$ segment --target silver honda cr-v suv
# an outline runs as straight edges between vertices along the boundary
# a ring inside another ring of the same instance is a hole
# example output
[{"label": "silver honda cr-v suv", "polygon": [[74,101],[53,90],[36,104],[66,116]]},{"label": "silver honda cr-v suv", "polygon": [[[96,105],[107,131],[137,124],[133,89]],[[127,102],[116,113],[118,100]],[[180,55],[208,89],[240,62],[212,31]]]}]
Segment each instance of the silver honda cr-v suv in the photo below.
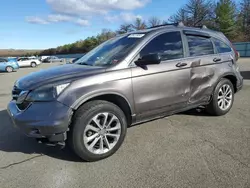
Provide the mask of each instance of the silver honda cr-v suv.
[{"label": "silver honda cr-v suv", "polygon": [[238,58],[237,54],[232,45],[223,34],[204,28],[194,28],[186,27],[180,24],[173,24],[125,34],[108,40],[85,55],[73,64],[68,64],[33,73],[17,80],[12,91],[13,99],[8,106],[8,111],[15,126],[19,127],[26,135],[36,138],[40,141],[55,144],[61,144],[68,143],[78,156],[87,161],[96,161],[107,157],[116,152],[124,140],[128,126],[176,113],[200,106],[204,106],[209,114],[216,115],[224,115],[231,109],[234,99],[234,94],[243,86],[243,79],[240,73],[236,62]]}]

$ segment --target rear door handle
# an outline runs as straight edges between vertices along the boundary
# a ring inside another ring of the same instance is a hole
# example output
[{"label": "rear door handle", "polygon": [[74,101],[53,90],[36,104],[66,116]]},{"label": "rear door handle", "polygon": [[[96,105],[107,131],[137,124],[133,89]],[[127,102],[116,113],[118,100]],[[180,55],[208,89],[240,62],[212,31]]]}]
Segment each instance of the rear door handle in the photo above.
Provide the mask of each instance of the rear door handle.
[{"label": "rear door handle", "polygon": [[214,58],[213,60],[214,62],[218,62],[221,61],[221,58]]},{"label": "rear door handle", "polygon": [[187,66],[187,63],[185,63],[179,62],[181,63],[177,63],[176,66],[177,67],[182,67]]}]

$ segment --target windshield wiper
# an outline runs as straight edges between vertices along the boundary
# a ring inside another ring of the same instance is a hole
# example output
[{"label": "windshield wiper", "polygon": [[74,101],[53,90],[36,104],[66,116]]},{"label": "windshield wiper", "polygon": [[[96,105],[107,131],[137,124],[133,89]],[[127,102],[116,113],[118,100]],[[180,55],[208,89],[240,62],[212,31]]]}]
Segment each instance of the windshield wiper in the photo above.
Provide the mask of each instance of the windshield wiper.
[{"label": "windshield wiper", "polygon": [[85,62],[81,62],[77,64],[83,65],[92,66],[94,66]]}]

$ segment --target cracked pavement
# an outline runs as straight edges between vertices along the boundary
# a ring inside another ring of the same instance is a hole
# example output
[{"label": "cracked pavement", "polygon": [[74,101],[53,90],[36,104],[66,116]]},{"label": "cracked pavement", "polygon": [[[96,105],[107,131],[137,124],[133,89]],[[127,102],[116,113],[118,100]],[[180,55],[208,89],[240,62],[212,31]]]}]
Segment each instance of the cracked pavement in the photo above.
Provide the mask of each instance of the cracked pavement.
[{"label": "cracked pavement", "polygon": [[236,94],[234,105],[230,113],[225,116],[219,117],[212,117],[199,110],[194,110],[153,121],[135,126],[128,129],[127,136],[124,143],[118,152],[109,158],[95,163],[89,163],[83,162],[77,157],[67,148],[63,149],[50,147],[36,143],[36,141],[21,134],[17,129],[13,128],[11,121],[7,115],[6,108],[7,104],[11,98],[10,94],[14,81],[25,74],[41,69],[52,66],[56,66],[58,64],[44,64],[35,69],[29,68],[20,69],[18,72],[10,74],[0,73],[0,188],[20,187],[19,188],[37,187],[41,188],[88,187],[165,187],[190,187],[194,188],[207,187],[235,187],[246,188],[250,187],[250,125],[249,121],[250,113],[250,59],[241,59],[239,63],[245,82],[243,90]]}]

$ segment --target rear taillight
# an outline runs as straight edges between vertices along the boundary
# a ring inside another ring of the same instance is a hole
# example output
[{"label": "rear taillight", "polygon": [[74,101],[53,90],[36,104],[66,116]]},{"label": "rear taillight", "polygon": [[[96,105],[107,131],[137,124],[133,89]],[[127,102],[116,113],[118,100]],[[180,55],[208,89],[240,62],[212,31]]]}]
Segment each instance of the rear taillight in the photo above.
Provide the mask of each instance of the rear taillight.
[{"label": "rear taillight", "polygon": [[239,53],[236,49],[232,43],[231,42],[231,47],[232,47],[235,54],[235,58],[237,62],[239,58]]}]

